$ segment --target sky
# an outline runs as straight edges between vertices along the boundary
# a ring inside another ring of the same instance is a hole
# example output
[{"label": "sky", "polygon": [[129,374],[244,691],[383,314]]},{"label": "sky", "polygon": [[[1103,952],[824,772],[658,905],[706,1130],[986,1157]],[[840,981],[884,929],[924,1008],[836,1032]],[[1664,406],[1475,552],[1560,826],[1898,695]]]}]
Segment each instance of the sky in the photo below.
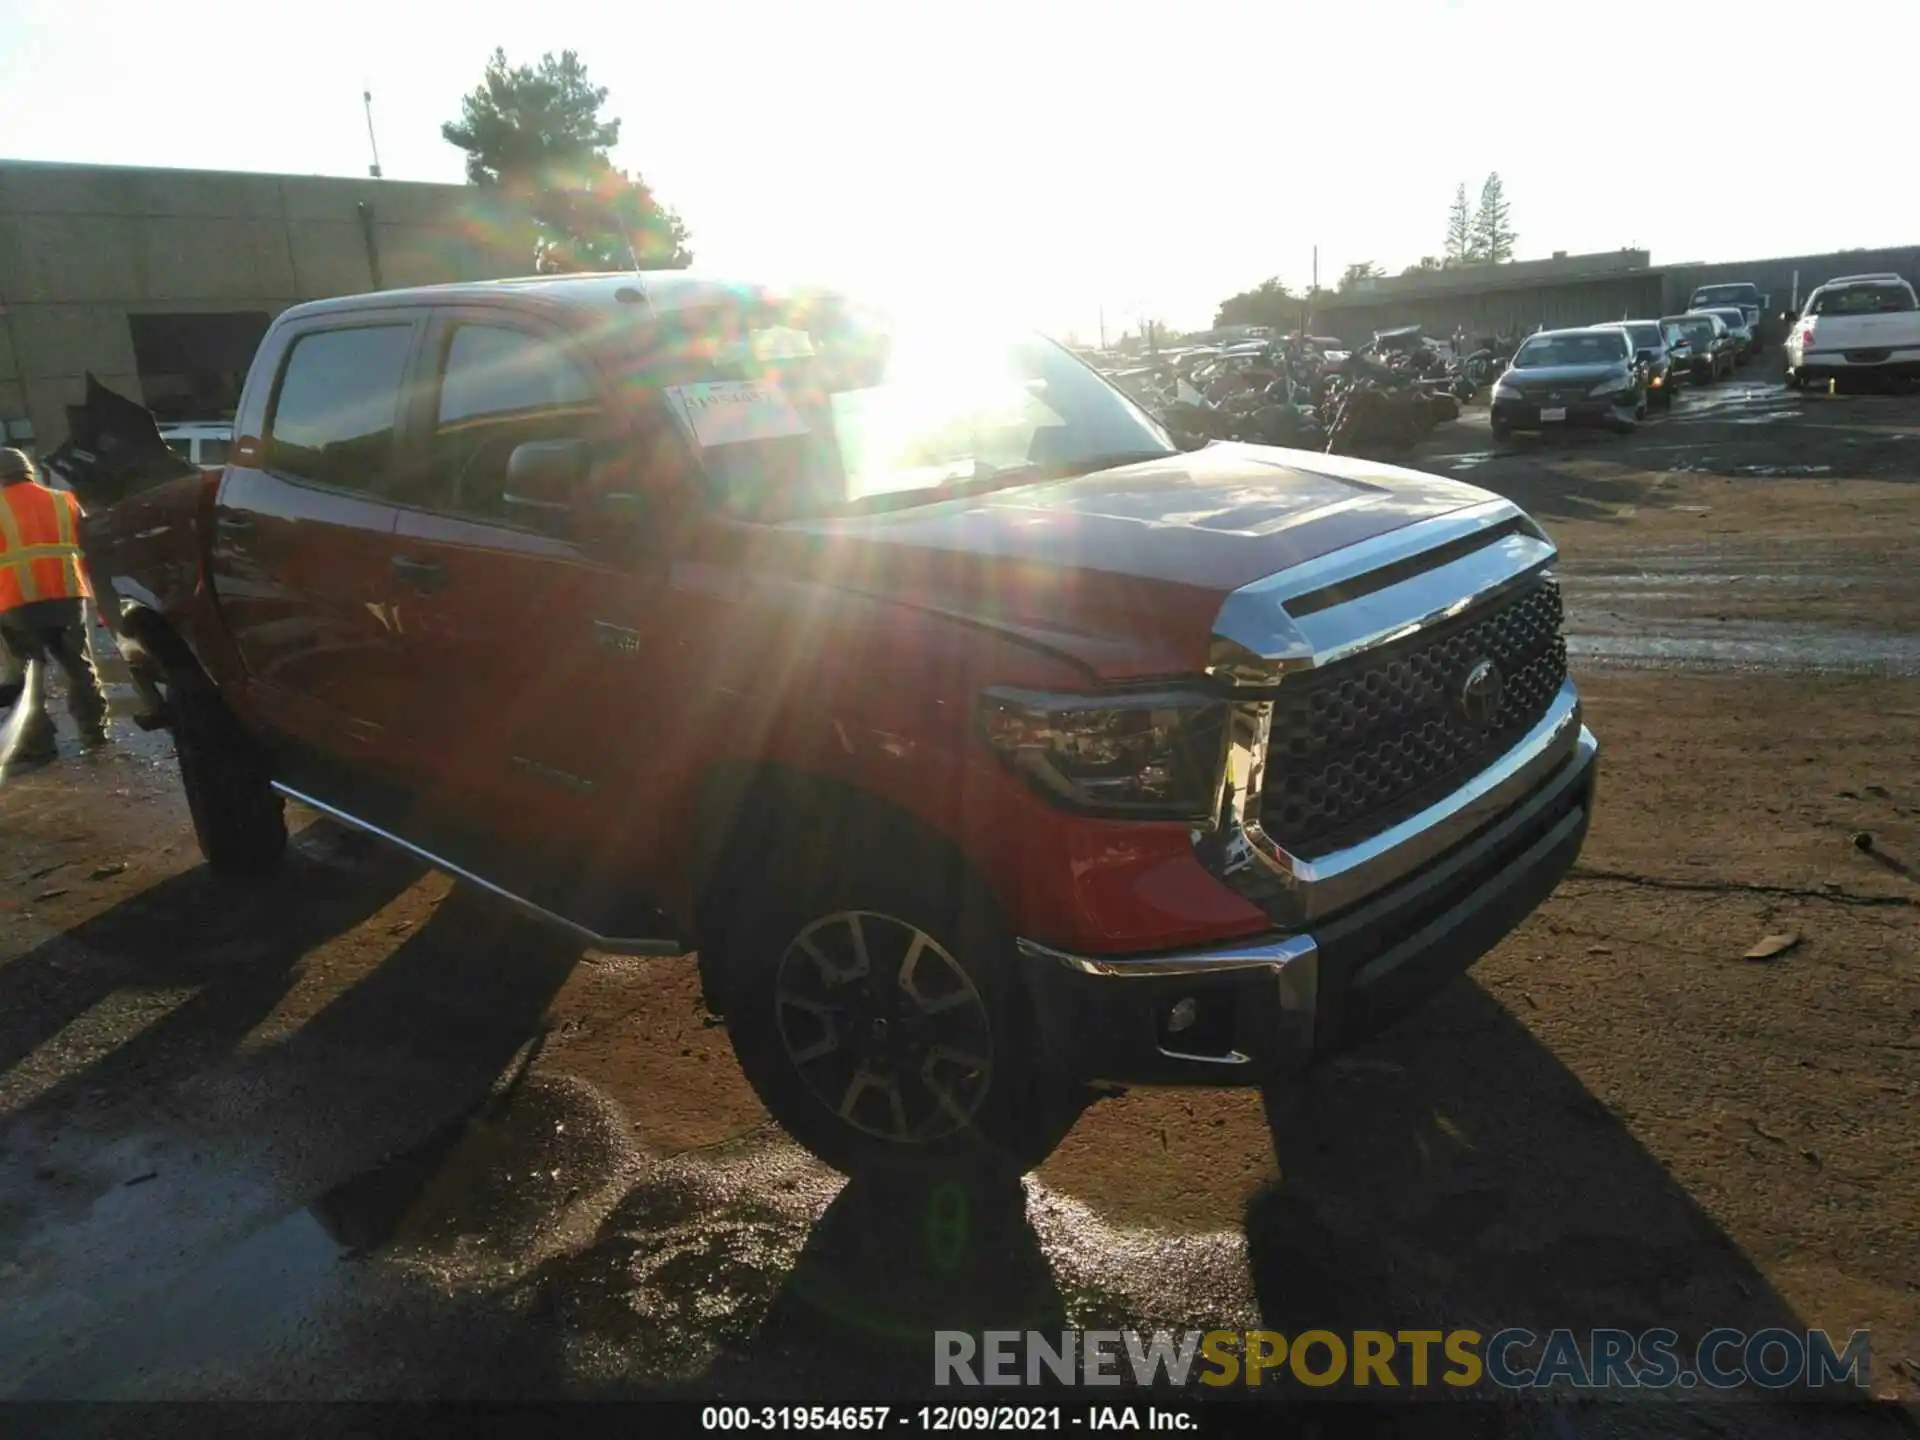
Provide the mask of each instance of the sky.
[{"label": "sky", "polygon": [[1273,274],[1302,289],[1317,257],[1323,284],[1358,260],[1396,271],[1440,250],[1454,186],[1501,174],[1521,259],[1637,246],[1661,264],[1920,243],[1920,186],[1912,181],[1915,23],[1906,0],[1610,0],[1604,4],[1548,0],[1350,0],[1312,5],[1204,0],[763,0],[624,6],[600,0],[280,0],[273,7],[233,0],[0,0],[0,158],[362,176],[371,162],[361,91],[371,88],[380,161],[388,179],[460,183],[463,155],[439,136],[497,45],[516,63],[575,48],[624,126],[615,162],[640,173],[687,221],[699,269],[981,297],[1041,328],[1090,340],[1150,317],[1180,329],[1208,324],[1218,301]]}]

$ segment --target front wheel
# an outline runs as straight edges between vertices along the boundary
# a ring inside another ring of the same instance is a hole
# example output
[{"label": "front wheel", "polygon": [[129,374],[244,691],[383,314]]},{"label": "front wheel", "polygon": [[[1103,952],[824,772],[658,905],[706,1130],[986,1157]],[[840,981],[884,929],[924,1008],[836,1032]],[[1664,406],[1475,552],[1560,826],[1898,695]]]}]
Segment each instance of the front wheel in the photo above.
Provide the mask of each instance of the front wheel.
[{"label": "front wheel", "polygon": [[735,890],[721,942],[728,1030],[742,1069],[771,1114],[800,1144],[844,1174],[957,1167],[1019,1173],[1045,1160],[1092,1097],[1052,1070],[1040,1054],[1010,935],[990,900],[967,880],[939,874],[944,866],[906,862],[911,847],[897,847],[894,862],[818,854],[772,863]]}]

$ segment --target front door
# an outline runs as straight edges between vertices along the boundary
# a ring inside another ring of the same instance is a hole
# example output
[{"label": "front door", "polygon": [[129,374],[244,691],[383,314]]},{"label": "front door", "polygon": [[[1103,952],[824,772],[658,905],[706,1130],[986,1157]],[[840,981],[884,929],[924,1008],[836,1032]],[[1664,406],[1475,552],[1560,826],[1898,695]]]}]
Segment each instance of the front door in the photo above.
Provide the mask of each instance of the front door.
[{"label": "front door", "polygon": [[472,838],[491,842],[487,877],[599,934],[645,935],[653,921],[639,884],[664,838],[645,809],[643,771],[664,761],[659,741],[671,722],[670,678],[656,662],[673,649],[666,627],[667,568],[664,560],[611,558],[550,511],[516,504],[505,483],[514,449],[530,441],[585,441],[593,461],[586,488],[605,488],[632,460],[631,421],[591,359],[562,334],[512,313],[443,311],[428,336],[421,404],[421,490],[401,512],[397,530],[395,622],[423,701],[410,718],[431,779],[426,798],[437,815],[460,817]]},{"label": "front door", "polygon": [[222,480],[214,510],[211,555],[213,589],[246,671],[245,702],[273,728],[328,757],[389,767],[402,762],[396,748],[411,690],[389,617],[396,510],[392,498],[404,385],[423,322],[416,312],[332,315],[293,334],[277,367],[261,434]]}]

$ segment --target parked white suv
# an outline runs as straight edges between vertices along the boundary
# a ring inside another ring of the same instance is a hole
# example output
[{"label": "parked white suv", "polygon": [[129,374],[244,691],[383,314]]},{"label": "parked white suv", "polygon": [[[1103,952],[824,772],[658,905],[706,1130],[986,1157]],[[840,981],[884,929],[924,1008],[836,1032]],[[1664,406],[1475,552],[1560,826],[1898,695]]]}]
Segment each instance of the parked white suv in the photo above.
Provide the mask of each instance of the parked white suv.
[{"label": "parked white suv", "polygon": [[1895,273],[1839,277],[1814,289],[1787,339],[1788,384],[1797,386],[1836,377],[1881,376],[1920,379],[1920,304],[1911,283]]},{"label": "parked white suv", "polygon": [[232,440],[233,428],[231,422],[174,422],[158,424],[159,433],[169,449],[180,458],[203,469],[219,469],[226,464]]}]

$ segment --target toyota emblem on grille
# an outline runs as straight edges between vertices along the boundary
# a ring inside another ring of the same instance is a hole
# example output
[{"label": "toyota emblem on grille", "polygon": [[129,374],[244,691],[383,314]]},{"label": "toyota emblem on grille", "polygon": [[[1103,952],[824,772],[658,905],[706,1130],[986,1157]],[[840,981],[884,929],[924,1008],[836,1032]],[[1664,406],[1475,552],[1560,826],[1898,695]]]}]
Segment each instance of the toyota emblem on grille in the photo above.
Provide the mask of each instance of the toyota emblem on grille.
[{"label": "toyota emblem on grille", "polygon": [[1458,701],[1462,713],[1469,722],[1480,727],[1490,726],[1498,715],[1504,694],[1504,681],[1500,671],[1491,661],[1481,660],[1470,669],[1460,689]]}]

